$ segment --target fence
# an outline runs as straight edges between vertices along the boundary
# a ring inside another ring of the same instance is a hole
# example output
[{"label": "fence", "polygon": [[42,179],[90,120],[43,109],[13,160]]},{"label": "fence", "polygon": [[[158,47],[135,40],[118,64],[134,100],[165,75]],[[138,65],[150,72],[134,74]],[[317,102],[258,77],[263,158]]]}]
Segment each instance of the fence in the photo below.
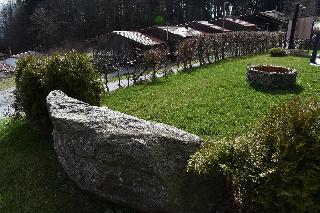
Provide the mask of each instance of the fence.
[{"label": "fence", "polygon": [[[215,62],[226,58],[243,56],[247,55],[267,52],[270,49],[276,47],[284,47],[286,40],[286,34],[282,32],[233,32],[231,33],[227,33],[213,34],[187,39],[178,44],[176,52],[171,53],[165,48],[161,47],[143,52],[139,49],[129,50],[121,55],[112,52],[100,51],[94,51],[94,62],[100,72],[105,75],[105,79],[108,80],[108,74],[114,72],[118,72],[119,83],[119,87],[121,86],[120,81],[120,68],[126,68],[131,71],[126,74],[128,81],[131,77],[134,83],[138,82],[139,78],[151,71],[153,77],[155,77],[157,72],[162,71],[165,73],[171,73],[167,71],[172,64],[183,65],[183,68],[192,67],[192,62],[197,61],[201,65]],[[169,62],[169,58],[176,58],[175,62]],[[172,57],[173,54],[177,57]]]}]

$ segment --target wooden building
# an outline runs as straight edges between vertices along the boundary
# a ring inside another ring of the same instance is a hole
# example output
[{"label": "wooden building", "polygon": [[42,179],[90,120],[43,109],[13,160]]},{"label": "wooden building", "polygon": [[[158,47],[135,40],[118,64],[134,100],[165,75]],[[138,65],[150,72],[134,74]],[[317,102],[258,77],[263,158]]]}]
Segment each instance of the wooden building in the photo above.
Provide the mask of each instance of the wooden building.
[{"label": "wooden building", "polygon": [[210,34],[237,31],[253,31],[257,30],[257,25],[243,20],[237,19],[225,18],[225,28],[223,28],[222,18],[210,21],[196,21],[188,23],[184,25],[170,26],[155,26],[139,30],[140,31],[114,31],[106,35],[95,38],[88,42],[88,47],[96,49],[112,50],[116,52],[121,52],[125,50],[137,48],[144,50],[154,48],[165,45],[170,49],[171,54],[176,53],[177,44],[182,41],[189,38]]},{"label": "wooden building", "polygon": [[239,17],[241,18],[241,19],[255,24],[259,30],[266,31],[279,31],[285,29],[286,29],[287,22],[284,18],[280,17],[282,16],[270,15],[270,13],[266,13],[262,12],[263,13],[256,13],[249,15]]},{"label": "wooden building", "polygon": [[156,37],[162,40],[170,42],[178,42],[191,37],[203,35],[206,33],[187,26],[155,26],[145,29],[141,30],[142,33],[155,37]]},{"label": "wooden building", "polygon": [[171,53],[174,53],[176,49],[178,43],[184,40],[185,39],[197,36],[205,35],[207,33],[192,28],[187,26],[156,26],[141,30],[142,33],[149,35],[149,36],[156,37],[167,42]]},{"label": "wooden building", "polygon": [[145,50],[157,47],[164,45],[166,45],[166,42],[160,39],[135,31],[114,31],[110,33],[109,34],[92,39],[89,43],[89,46],[95,49],[100,49],[112,51],[117,52],[122,52],[129,49],[139,48],[143,50]]},{"label": "wooden building", "polygon": [[[225,28],[234,31],[257,31],[257,26],[254,24],[247,21],[241,20],[240,19],[224,18],[224,20],[223,22],[223,18],[219,18],[221,19],[215,19],[210,21],[210,23],[217,25],[221,27],[225,26],[223,27]],[[224,22],[224,24],[223,23]]]}]

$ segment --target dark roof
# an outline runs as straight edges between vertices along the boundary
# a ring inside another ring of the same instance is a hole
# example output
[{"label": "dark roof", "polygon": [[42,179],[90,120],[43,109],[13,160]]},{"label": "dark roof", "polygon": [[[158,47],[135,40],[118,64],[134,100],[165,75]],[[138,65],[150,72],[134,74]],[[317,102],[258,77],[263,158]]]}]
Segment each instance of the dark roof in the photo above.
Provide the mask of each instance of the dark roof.
[{"label": "dark roof", "polygon": [[286,20],[274,17],[266,14],[262,12],[263,13],[255,13],[251,15],[249,15],[241,16],[240,18],[245,20],[250,19],[250,21],[254,19],[257,21],[255,22],[259,22],[259,20],[263,20],[263,21],[275,23],[280,25],[281,24],[286,24]]},{"label": "dark roof", "polygon": [[151,46],[158,45],[166,43],[166,42],[148,35],[146,35],[142,33],[135,31],[114,31],[111,33],[119,35],[133,41],[143,45],[146,46]]}]

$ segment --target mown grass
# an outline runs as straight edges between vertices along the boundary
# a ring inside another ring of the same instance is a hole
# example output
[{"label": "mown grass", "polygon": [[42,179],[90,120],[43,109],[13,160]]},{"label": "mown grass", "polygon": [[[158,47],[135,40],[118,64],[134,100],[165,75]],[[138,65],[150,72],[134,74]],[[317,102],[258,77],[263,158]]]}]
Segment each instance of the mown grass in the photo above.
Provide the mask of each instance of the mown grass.
[{"label": "mown grass", "polygon": [[11,88],[15,86],[15,77],[12,77],[8,78],[0,79],[0,91]]},{"label": "mown grass", "polygon": [[24,120],[2,120],[0,123],[0,212],[26,212],[30,213],[55,212],[85,212],[102,213],[107,211],[112,212],[112,208],[116,208],[114,212],[128,212],[128,210],[113,206],[98,199],[82,191],[67,177],[59,163],[53,148],[53,143],[49,140],[40,136],[34,132]]},{"label": "mown grass", "polygon": [[[186,72],[163,79],[151,84],[145,84],[120,90],[105,98],[104,103],[113,109],[117,110],[146,119],[170,124],[210,139],[225,137],[232,137],[248,130],[270,106],[287,100],[296,95],[305,97],[310,96],[319,97],[320,85],[319,67],[312,67],[308,65],[308,59],[292,57],[278,58],[273,58],[264,55],[237,59],[231,59],[216,64]],[[10,121],[0,121],[0,212],[93,212],[112,212],[111,206],[114,212],[129,212],[132,210],[108,204],[82,191],[70,181],[59,164],[51,141],[36,134],[24,120]],[[250,63],[263,63],[283,65],[296,68],[299,72],[298,87],[291,91],[277,92],[258,91],[248,86],[245,81],[246,66]]]},{"label": "mown grass", "polygon": [[[309,66],[309,60],[305,58],[293,57],[291,56],[278,58],[265,55],[259,55],[244,58],[223,60],[219,63],[196,69],[187,71],[177,75],[172,76],[166,79],[161,79],[154,83],[147,83],[117,91],[104,99],[104,104],[110,108],[119,111],[145,119],[168,124],[201,136],[206,139],[212,140],[227,137],[235,137],[245,132],[272,106],[287,101],[295,96],[308,97],[319,97],[320,87],[320,82],[319,67]],[[246,81],[246,69],[249,64],[270,64],[279,65],[296,68],[298,71],[298,85],[293,89],[285,91],[265,91],[257,90],[249,86]]]}]

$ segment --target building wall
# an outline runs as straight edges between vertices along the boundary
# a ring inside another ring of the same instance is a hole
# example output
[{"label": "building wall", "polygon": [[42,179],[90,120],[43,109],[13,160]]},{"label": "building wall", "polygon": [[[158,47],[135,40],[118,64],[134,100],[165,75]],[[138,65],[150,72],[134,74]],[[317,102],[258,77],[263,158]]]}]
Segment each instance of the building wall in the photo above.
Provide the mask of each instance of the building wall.
[{"label": "building wall", "polygon": [[183,38],[177,35],[170,33],[170,32],[167,34],[167,32],[163,30],[159,29],[155,27],[151,27],[153,28],[149,28],[141,30],[140,32],[145,34],[159,39],[165,41],[167,41],[167,36],[168,36],[169,40],[168,41],[168,45],[167,45],[171,53],[174,53],[176,50],[177,45],[181,40],[182,42]]},{"label": "building wall", "polygon": [[[310,17],[306,17],[300,18],[298,19],[295,34],[295,39],[300,40],[300,39],[305,40],[310,39],[312,32],[313,23],[316,17],[312,16]],[[292,26],[292,20],[289,20],[288,26],[287,39],[291,38],[290,37]]]},{"label": "building wall", "polygon": [[173,34],[169,32],[168,34],[168,36],[166,31],[159,29],[155,27],[151,27],[151,28],[144,29],[139,32],[141,32],[147,35],[160,39],[160,40],[167,41],[167,35],[170,43],[171,42],[175,43],[183,40],[183,38],[177,35]]},{"label": "building wall", "polygon": [[96,39],[96,41],[92,44],[89,46],[92,48],[100,50],[104,50],[118,52],[122,52],[127,50],[129,49],[140,48],[145,49],[149,48],[142,45],[140,45],[136,42],[131,41],[131,40],[116,34],[110,33],[112,34],[109,34],[100,38]]},{"label": "building wall", "polygon": [[258,13],[250,15],[240,17],[241,20],[244,20],[257,25],[258,29],[265,31],[277,31],[285,29],[287,29],[287,25],[286,21],[279,19],[266,15],[262,13]]}]

